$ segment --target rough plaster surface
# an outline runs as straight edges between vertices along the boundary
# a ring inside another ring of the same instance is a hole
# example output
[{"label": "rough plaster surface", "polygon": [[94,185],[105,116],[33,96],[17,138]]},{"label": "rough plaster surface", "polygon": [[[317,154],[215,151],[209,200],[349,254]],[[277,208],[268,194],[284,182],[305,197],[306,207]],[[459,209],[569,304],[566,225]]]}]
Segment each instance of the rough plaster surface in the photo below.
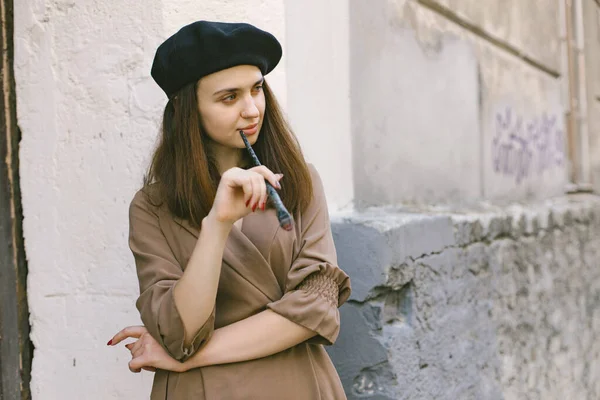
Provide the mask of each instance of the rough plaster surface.
[{"label": "rough plaster surface", "polygon": [[[357,206],[378,206],[403,202],[454,202],[482,198],[501,200],[541,199],[563,193],[567,181],[566,140],[563,117],[564,109],[561,81],[426,7],[413,0],[396,0],[371,4],[355,0],[350,3],[350,32],[351,110],[354,165],[355,198]],[[531,21],[524,9],[511,16],[511,21]],[[536,40],[545,38],[540,32]]]},{"label": "rough plaster surface", "polygon": [[[349,3],[345,0],[285,0],[285,7],[288,56],[286,60],[286,69],[288,88],[288,114],[290,122],[302,146],[305,156],[319,171],[327,192],[328,202],[332,209],[344,209],[351,206],[354,196],[352,169],[352,142],[350,122],[349,15]],[[310,21],[310,29],[307,29],[307,21]]]},{"label": "rough plaster surface", "polygon": [[594,1],[583,1],[584,32],[585,62],[587,86],[587,106],[589,139],[589,154],[591,167],[592,183],[596,192],[600,191],[600,4]]},{"label": "rough plaster surface", "polygon": [[589,150],[591,167],[592,181],[595,193],[600,191],[600,95],[598,99],[590,102],[589,106],[590,118],[589,117],[590,146]]},{"label": "rough plaster surface", "polygon": [[455,13],[461,18],[477,27],[491,36],[509,44],[546,67],[556,71],[560,70],[559,32],[556,28],[558,24],[559,14],[559,1],[535,0],[526,1],[516,0],[486,0],[483,8],[480,0],[417,0],[423,3],[433,3],[441,5]]},{"label": "rough plaster surface", "polygon": [[[495,45],[413,1],[394,0],[398,21],[414,30],[418,41],[425,53],[435,53],[444,50],[444,43],[452,38],[469,44],[477,59],[478,79],[478,100],[479,152],[481,173],[479,186],[480,196],[487,199],[506,200],[540,199],[562,194],[567,181],[566,144],[563,116],[565,107],[563,103],[562,82],[544,72],[529,65]],[[525,10],[528,6],[507,8],[497,17],[506,23],[530,25],[533,15]],[[535,41],[549,40],[542,32],[550,27],[557,33],[561,30],[558,25],[548,25],[537,31]],[[467,157],[460,143],[450,150],[459,158]],[[478,13],[487,15],[497,2],[489,1]],[[475,3],[467,1],[461,2],[470,4],[470,9]],[[506,127],[499,126],[499,117]],[[464,13],[458,12],[463,18],[467,18]],[[510,19],[505,14],[510,11]],[[507,112],[511,114],[508,122]]]},{"label": "rough plaster surface", "polygon": [[340,265],[351,275],[354,288],[353,297],[342,308],[342,330],[337,343],[329,351],[339,371],[349,399],[557,399],[594,399],[600,397],[600,345],[595,339],[600,333],[600,198],[593,196],[578,196],[526,205],[515,205],[503,208],[488,206],[477,209],[383,209],[334,219],[333,227]]},{"label": "rough plaster surface", "polygon": [[31,389],[33,399],[148,398],[151,377],[147,374],[133,375],[128,373],[126,348],[108,349],[105,342],[122,326],[140,323],[134,304],[138,290],[133,264],[127,245],[127,209],[132,195],[141,182],[141,172],[157,131],[157,120],[163,103],[160,91],[152,85],[148,74],[153,52],[162,35],[161,5],[159,1],[130,4],[125,8],[115,1],[15,1],[15,69],[18,121],[22,134],[19,157],[24,219],[23,225],[28,266],[28,297],[30,309],[31,337],[34,347]]},{"label": "rough plaster surface", "polygon": [[[89,0],[19,0],[14,2],[15,69],[18,123],[22,133],[20,148],[20,174],[24,215],[23,227],[28,265],[28,297],[30,309],[31,337],[34,347],[31,388],[33,399],[148,399],[152,380],[152,373],[131,374],[126,366],[130,356],[124,347],[108,348],[105,343],[122,327],[140,322],[134,303],[139,293],[132,257],[127,245],[128,206],[133,194],[141,185],[143,172],[156,137],[166,97],[150,77],[150,68],[156,47],[181,24],[197,19],[248,20],[264,27],[272,27],[277,35],[283,35],[283,4],[280,0],[265,1],[197,2],[178,2],[159,0],[136,2]],[[275,89],[285,102],[285,66],[284,62],[274,78]]]},{"label": "rough plaster surface", "polygon": [[480,147],[477,57],[467,42],[450,38],[435,52],[424,52],[413,29],[405,26],[397,16],[395,8],[386,2],[369,3],[357,0],[350,2],[351,84],[351,108],[355,187],[355,199],[358,206],[383,205],[406,201],[431,201],[479,197],[481,162],[479,155]]}]

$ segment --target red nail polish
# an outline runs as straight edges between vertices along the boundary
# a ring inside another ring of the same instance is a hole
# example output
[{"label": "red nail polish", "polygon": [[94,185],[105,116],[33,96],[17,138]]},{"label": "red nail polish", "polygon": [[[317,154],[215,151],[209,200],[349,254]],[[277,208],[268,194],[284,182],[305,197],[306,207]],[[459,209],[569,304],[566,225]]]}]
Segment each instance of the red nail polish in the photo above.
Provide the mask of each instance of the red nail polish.
[{"label": "red nail polish", "polygon": [[261,207],[261,210],[264,211],[265,209],[266,203],[263,203]]},{"label": "red nail polish", "polygon": [[248,207],[249,204],[251,199],[249,199],[246,203],[246,207]]},{"label": "red nail polish", "polygon": [[108,341],[107,346],[113,345],[112,344],[112,339]]},{"label": "red nail polish", "polygon": [[253,205],[252,210],[254,212],[258,204],[254,204],[256,205]]}]

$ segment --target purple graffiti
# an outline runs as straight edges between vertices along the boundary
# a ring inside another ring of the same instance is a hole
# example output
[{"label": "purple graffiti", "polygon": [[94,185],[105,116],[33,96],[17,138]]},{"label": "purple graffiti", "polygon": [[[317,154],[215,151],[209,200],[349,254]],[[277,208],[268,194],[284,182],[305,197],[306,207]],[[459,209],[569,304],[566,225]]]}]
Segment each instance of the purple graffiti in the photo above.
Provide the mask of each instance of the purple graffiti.
[{"label": "purple graffiti", "polygon": [[515,114],[511,108],[507,107],[504,111],[497,113],[495,117],[495,131],[492,140],[492,161],[494,171],[499,174],[514,177],[517,185],[534,173],[540,175],[547,170],[558,166],[562,166],[564,162],[564,132],[558,122],[558,118],[544,113],[540,116],[525,122],[522,116]]}]

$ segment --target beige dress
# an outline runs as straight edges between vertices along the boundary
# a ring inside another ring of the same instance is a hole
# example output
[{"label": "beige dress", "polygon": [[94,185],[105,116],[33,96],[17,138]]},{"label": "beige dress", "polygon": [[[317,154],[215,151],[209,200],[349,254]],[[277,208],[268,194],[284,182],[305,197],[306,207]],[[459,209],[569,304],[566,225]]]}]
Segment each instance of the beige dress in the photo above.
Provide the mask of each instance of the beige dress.
[{"label": "beige dress", "polygon": [[188,348],[184,346],[184,329],[173,298],[173,285],[182,275],[197,241],[199,231],[186,222],[175,217],[163,206],[155,208],[141,191],[136,194],[130,206],[130,247],[134,255],[140,286],[140,296],[136,304],[143,322],[152,336],[176,359],[183,361],[193,355],[210,337],[212,331],[269,309],[317,333],[315,337],[282,352],[256,360],[198,368],[182,373],[159,370],[155,374],[151,399],[236,400],[240,399],[281,400],[334,400],[346,398],[338,374],[322,345],[332,344],[338,336],[340,323],[338,307],[350,296],[350,279],[338,266],[322,184],[315,168],[309,165],[313,183],[314,197],[308,209],[301,215],[295,215],[295,229],[289,232],[280,229],[274,210],[253,213],[244,218],[242,228],[235,224],[227,240],[214,313],[197,334]]}]

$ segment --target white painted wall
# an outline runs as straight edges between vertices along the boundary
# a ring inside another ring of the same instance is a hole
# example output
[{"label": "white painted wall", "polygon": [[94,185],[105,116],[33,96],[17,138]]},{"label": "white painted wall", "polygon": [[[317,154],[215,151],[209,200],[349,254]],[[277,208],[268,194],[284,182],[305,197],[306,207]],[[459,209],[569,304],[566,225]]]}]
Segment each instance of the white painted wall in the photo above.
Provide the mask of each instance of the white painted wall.
[{"label": "white painted wall", "polygon": [[352,166],[352,143],[350,119],[350,71],[349,6],[347,0],[285,0],[287,42],[288,53],[286,63],[288,94],[288,112],[290,121],[295,132],[299,139],[306,158],[315,165],[320,172],[327,195],[331,211],[348,210],[354,197],[354,190]]},{"label": "white painted wall", "polygon": [[[153,374],[131,374],[126,367],[130,358],[125,347],[109,348],[105,344],[115,332],[126,325],[140,323],[134,303],[139,291],[133,260],[127,245],[128,206],[133,194],[139,187],[157,132],[165,97],[148,74],[157,45],[182,25],[195,19],[245,20],[267,29],[284,42],[283,4],[280,0],[258,1],[203,1],[147,0],[143,2],[116,0],[84,0],[72,1],[20,0],[15,2],[15,69],[18,121],[23,137],[20,150],[20,169],[24,214],[24,236],[29,269],[28,290],[32,329],[31,336],[35,347],[31,387],[34,400],[59,399],[148,399]],[[283,105],[286,101],[285,65],[284,61],[269,78]]]}]

